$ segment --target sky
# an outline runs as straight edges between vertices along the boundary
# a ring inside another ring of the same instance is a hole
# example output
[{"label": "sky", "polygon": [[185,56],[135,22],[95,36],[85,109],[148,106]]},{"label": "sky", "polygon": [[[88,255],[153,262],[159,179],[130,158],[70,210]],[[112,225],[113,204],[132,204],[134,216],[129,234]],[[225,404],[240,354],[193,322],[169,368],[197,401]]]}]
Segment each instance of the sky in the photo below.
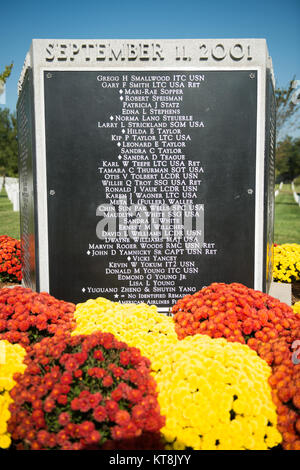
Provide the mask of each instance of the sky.
[{"label": "sky", "polygon": [[247,0],[216,0],[212,1],[192,0],[66,0],[46,2],[39,0],[7,0],[0,3],[0,72],[8,64],[14,62],[13,71],[6,85],[6,106],[12,111],[16,109],[17,95],[17,84],[26,54],[33,38],[62,39],[167,39],[188,38],[192,39],[223,38],[265,38],[272,58],[277,88],[286,86],[293,77],[300,80],[300,0]]}]

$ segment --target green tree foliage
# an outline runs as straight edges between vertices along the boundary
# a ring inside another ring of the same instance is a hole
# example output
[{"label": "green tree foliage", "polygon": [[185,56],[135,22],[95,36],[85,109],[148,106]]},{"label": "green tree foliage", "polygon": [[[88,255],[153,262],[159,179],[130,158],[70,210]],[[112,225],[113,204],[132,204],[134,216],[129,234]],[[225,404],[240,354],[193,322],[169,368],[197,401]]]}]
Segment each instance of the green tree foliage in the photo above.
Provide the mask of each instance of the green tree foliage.
[{"label": "green tree foliage", "polygon": [[[15,113],[11,113],[7,108],[1,109],[0,107],[0,175],[11,176],[17,176],[18,172],[18,153],[17,130],[17,122]],[[5,83],[11,74],[13,63],[9,64],[11,65],[6,66],[4,71],[0,73],[0,82]]]},{"label": "green tree foliage", "polygon": [[291,181],[300,174],[300,138],[293,138],[288,135],[300,128],[299,123],[299,115],[300,107],[299,90],[300,80],[295,80],[295,76],[286,87],[278,88],[275,91],[276,105],[276,132],[277,136],[276,157],[275,167],[276,177],[276,181],[282,181],[289,182]]},{"label": "green tree foliage", "polygon": [[[277,137],[283,138],[293,130],[299,129],[299,113],[300,107],[299,90],[300,82],[293,78],[290,82],[287,87],[279,88],[275,89],[276,107],[276,125]],[[298,119],[298,126],[297,123],[297,117]]]},{"label": "green tree foliage", "polygon": [[0,175],[11,176],[17,176],[18,172],[18,151],[17,130],[17,126],[16,117],[15,113],[11,114],[7,108],[3,109],[0,109]]},{"label": "green tree foliage", "polygon": [[0,81],[3,81],[1,82],[6,83],[6,81],[10,75],[13,67],[13,63],[9,64],[11,65],[6,66],[4,71],[1,73],[0,74]]},{"label": "green tree foliage", "polygon": [[276,161],[275,165],[276,173],[276,181],[282,181],[289,182],[291,181],[300,174],[300,138],[292,139],[291,137],[287,136],[284,140],[278,143],[276,153]]}]

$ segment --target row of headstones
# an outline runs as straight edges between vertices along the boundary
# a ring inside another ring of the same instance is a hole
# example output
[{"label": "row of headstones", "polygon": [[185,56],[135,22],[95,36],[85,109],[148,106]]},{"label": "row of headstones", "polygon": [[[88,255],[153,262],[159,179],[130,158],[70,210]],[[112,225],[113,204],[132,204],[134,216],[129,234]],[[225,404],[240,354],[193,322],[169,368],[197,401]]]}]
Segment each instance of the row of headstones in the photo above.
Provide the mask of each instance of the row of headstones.
[{"label": "row of headstones", "polygon": [[3,176],[1,177],[0,178],[0,188],[2,189],[3,185],[9,199],[13,205],[13,211],[19,211],[19,183],[18,178],[9,177],[5,177],[5,180]]},{"label": "row of headstones", "polygon": [[275,197],[278,196],[279,193],[283,186],[283,182],[281,182],[279,186],[279,190],[278,188],[275,192]]},{"label": "row of headstones", "polygon": [[294,199],[296,203],[300,206],[300,194],[299,194],[296,192],[294,182],[292,182],[291,185],[292,190]]}]

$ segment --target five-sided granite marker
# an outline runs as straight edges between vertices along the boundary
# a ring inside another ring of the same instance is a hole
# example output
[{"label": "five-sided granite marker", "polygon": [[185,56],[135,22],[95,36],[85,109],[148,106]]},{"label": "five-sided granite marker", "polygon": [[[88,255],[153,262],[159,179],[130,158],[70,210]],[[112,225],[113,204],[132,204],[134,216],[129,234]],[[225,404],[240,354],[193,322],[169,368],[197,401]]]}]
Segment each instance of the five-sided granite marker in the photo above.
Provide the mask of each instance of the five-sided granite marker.
[{"label": "five-sided granite marker", "polygon": [[272,275],[275,114],[274,86],[271,60],[264,39],[158,40],[44,40],[34,40],[26,58],[19,85],[18,120],[20,155],[21,231],[24,260],[24,285],[40,291],[47,291],[61,299],[77,302],[100,296],[119,301],[153,303],[165,312],[181,297],[213,282],[239,282],[256,289],[268,291]]}]

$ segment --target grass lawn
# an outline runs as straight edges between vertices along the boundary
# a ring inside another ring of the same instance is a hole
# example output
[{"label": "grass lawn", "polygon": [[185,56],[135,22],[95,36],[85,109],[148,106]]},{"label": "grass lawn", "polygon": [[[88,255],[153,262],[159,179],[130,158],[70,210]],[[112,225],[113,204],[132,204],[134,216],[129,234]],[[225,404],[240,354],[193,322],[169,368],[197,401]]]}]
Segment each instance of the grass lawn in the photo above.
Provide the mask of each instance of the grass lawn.
[{"label": "grass lawn", "polygon": [[0,193],[0,235],[7,235],[19,239],[20,237],[20,217],[19,212],[14,212],[12,204],[7,197],[6,193],[3,189]]},{"label": "grass lawn", "polygon": [[274,242],[279,244],[286,243],[300,243],[300,207],[295,203],[291,189],[291,185],[285,184],[279,194],[275,199],[275,211]]}]

